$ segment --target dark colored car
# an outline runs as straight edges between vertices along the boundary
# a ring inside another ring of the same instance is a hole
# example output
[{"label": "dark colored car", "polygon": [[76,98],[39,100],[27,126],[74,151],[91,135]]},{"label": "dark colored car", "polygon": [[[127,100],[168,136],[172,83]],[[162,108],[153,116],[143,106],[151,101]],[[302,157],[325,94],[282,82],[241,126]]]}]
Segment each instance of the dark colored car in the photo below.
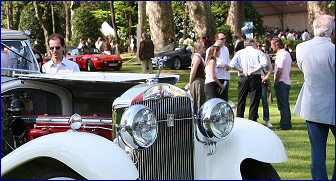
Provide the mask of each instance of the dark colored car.
[{"label": "dark colored car", "polygon": [[109,69],[120,70],[122,66],[122,58],[119,57],[121,56],[115,55],[108,55],[102,54],[99,50],[95,48],[91,48],[84,51],[81,49],[72,49],[69,55],[69,52],[67,53],[66,58],[72,61],[74,61],[78,64],[80,69],[85,70],[91,71],[96,70],[104,70]]},{"label": "dark colored car", "polygon": [[154,68],[158,67],[157,63],[157,59],[161,59],[166,56],[167,58],[168,59],[164,62],[163,63],[163,67],[175,69],[179,69],[190,66],[191,64],[191,56],[192,52],[191,49],[187,49],[188,45],[180,44],[170,44],[162,48],[157,54],[156,52],[155,57],[156,58],[152,59],[153,66]]}]

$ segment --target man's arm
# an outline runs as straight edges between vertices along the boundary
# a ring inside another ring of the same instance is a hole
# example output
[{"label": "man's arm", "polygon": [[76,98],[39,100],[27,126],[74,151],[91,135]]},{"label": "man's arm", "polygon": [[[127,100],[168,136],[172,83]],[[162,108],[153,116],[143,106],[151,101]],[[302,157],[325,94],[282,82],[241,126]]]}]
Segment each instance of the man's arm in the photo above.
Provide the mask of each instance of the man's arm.
[{"label": "man's arm", "polygon": [[276,75],[275,76],[274,84],[277,84],[278,83],[283,72],[283,69],[282,68],[278,68],[277,71]]}]

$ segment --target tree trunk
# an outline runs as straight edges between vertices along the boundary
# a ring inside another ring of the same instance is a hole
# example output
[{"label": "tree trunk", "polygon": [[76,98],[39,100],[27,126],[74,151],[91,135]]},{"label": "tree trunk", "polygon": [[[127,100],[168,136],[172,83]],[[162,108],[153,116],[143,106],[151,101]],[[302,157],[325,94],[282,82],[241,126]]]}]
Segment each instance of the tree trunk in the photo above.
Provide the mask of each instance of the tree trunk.
[{"label": "tree trunk", "polygon": [[[71,13],[70,17],[73,17],[74,13],[74,10],[80,6],[80,1],[71,1],[71,3],[70,7]],[[74,29],[73,25],[70,23],[71,29],[71,37],[73,35]]]},{"label": "tree trunk", "polygon": [[53,34],[55,34],[56,33],[55,20],[54,6],[54,2],[52,1],[49,2],[51,7],[51,11],[52,25]]},{"label": "tree trunk", "polygon": [[[185,6],[185,11],[183,23],[183,37],[182,35],[183,39],[186,39],[187,35],[188,20],[188,7],[186,1],[184,1],[185,3],[184,2]],[[178,39],[177,41],[179,41]]]},{"label": "tree trunk", "polygon": [[193,29],[195,33],[195,38],[200,39],[208,35],[213,39],[216,32],[216,28],[212,27],[213,22],[214,24],[209,1],[187,1],[187,5],[189,10],[189,18],[193,25]]},{"label": "tree trunk", "polygon": [[147,32],[147,23],[146,6],[146,1],[138,1],[138,16],[137,33],[137,60],[136,64],[141,64],[141,62],[139,56],[139,50],[141,39],[141,37],[142,33]]},{"label": "tree trunk", "polygon": [[67,1],[63,1],[63,2],[65,9],[65,29],[66,27],[65,32],[65,39],[66,43],[68,41],[70,41],[71,35],[71,25],[70,18],[71,20],[70,13],[70,9],[68,5]]},{"label": "tree trunk", "polygon": [[[49,33],[48,29],[49,25],[46,20],[43,20],[42,16],[39,12],[39,7],[37,3],[37,1],[33,1],[33,3],[35,11],[35,15],[37,18],[42,27],[44,32],[45,41],[46,51],[47,49],[48,50],[48,41]],[[49,57],[51,52],[47,51],[48,54]],[[49,12],[45,12],[45,14],[49,14]],[[48,11],[47,9],[46,11]]]},{"label": "tree trunk", "polygon": [[307,1],[308,17],[308,31],[311,39],[312,38],[314,37],[313,28],[313,22],[318,16],[326,14],[326,15],[330,15],[334,17],[335,17],[335,9],[333,8],[328,8],[329,1]]},{"label": "tree trunk", "polygon": [[11,1],[7,1],[6,4],[7,20],[7,27],[8,29],[12,29],[13,27],[13,5]]},{"label": "tree trunk", "polygon": [[112,26],[114,30],[115,36],[116,44],[115,48],[117,49],[115,51],[118,56],[120,53],[120,49],[119,40],[117,32],[117,28],[115,22],[114,4],[114,2],[112,1],[110,1],[110,8],[111,14]]},{"label": "tree trunk", "polygon": [[230,9],[228,15],[227,19],[226,24],[231,26],[231,29],[234,35],[232,36],[237,36],[241,34],[241,30],[242,22],[243,22],[245,18],[244,11],[244,2],[242,1],[231,1]]},{"label": "tree trunk", "polygon": [[172,6],[171,1],[148,1],[149,19],[151,38],[154,44],[154,50],[157,51],[159,50],[168,44],[169,37],[170,38],[175,37],[175,24],[173,18]]}]

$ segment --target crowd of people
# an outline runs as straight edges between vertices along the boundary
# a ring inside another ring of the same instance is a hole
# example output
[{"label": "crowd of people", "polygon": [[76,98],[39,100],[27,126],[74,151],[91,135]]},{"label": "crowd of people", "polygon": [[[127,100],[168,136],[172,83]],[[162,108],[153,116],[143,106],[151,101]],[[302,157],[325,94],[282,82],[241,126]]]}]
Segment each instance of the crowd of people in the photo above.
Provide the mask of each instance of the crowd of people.
[{"label": "crowd of people", "polygon": [[[230,75],[226,73],[231,69],[237,70],[240,78],[238,85],[238,94],[237,117],[244,117],[246,98],[249,92],[250,98],[249,120],[257,121],[258,115],[258,110],[260,99],[262,100],[264,114],[263,118],[265,122],[266,126],[271,126],[267,101],[267,92],[271,92],[270,89],[269,78],[273,70],[271,62],[268,55],[269,47],[276,52],[276,59],[274,63],[274,88],[277,100],[278,109],[280,113],[280,127],[275,130],[292,130],[290,105],[289,104],[289,96],[291,87],[290,72],[292,59],[282,40],[286,38],[290,40],[292,36],[290,32],[285,35],[280,32],[273,35],[271,31],[264,39],[270,41],[262,43],[255,39],[247,39],[243,37],[236,43],[236,47],[243,43],[244,47],[236,49],[231,62],[225,44],[225,37],[223,33],[216,33],[216,43],[208,48],[205,60],[199,55],[204,53],[205,43],[196,43],[193,50],[192,63],[189,82],[186,87],[189,89],[194,101],[194,112],[197,113],[203,103],[210,98],[221,98],[227,101],[228,95],[224,92],[228,90]],[[308,40],[298,45],[296,49],[298,66],[303,72],[305,81],[303,85],[293,113],[306,120],[308,134],[311,145],[311,172],[313,180],[328,180],[326,168],[326,146],[329,129],[335,137],[335,42],[335,22],[333,17],[328,15],[323,15],[316,18],[313,23],[315,37],[311,40],[307,37],[306,31],[301,35],[302,39]],[[335,168],[331,179],[335,180]],[[237,41],[240,38],[235,37]]]},{"label": "crowd of people", "polygon": [[115,43],[114,39],[110,38],[108,38],[104,41],[102,37],[98,37],[96,42],[95,43],[91,37],[88,37],[87,41],[84,40],[84,38],[80,38],[80,41],[77,47],[76,48],[81,50],[83,52],[90,52],[92,48],[94,48],[98,49],[99,52],[102,52],[107,55],[118,54],[119,54],[119,45],[116,43]]}]

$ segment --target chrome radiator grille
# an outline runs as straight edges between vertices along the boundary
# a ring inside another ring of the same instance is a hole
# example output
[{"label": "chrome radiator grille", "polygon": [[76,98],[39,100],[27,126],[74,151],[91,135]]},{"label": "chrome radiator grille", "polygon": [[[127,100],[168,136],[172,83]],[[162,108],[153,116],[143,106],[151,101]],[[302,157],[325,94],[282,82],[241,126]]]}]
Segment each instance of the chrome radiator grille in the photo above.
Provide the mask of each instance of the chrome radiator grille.
[{"label": "chrome radiator grille", "polygon": [[136,155],[138,155],[138,161],[136,165],[139,171],[139,179],[144,180],[193,180],[194,176],[193,158],[193,124],[192,120],[191,101],[186,97],[180,97],[176,98],[166,98],[162,99],[141,101],[134,104],[141,104],[151,108],[157,116],[158,120],[167,120],[167,114],[174,114],[174,127],[167,127],[167,121],[160,121],[158,125],[158,137],[154,144],[150,147],[144,150],[136,151]]}]

